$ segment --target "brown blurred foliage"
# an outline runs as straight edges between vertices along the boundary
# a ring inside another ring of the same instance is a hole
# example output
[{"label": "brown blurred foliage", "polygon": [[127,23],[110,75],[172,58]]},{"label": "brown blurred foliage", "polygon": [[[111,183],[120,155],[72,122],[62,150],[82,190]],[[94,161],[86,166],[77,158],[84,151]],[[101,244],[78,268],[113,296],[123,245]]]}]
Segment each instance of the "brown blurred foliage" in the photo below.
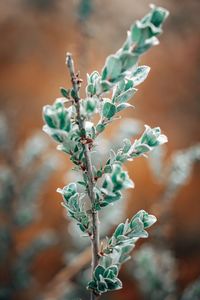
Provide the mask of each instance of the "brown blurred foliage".
[{"label": "brown blurred foliage", "polygon": [[[18,142],[22,141],[36,128],[42,128],[41,108],[44,104],[51,103],[59,94],[58,88],[69,84],[65,63],[65,52],[69,51],[73,53],[84,80],[86,73],[95,69],[100,70],[107,55],[119,48],[125,37],[125,32],[136,18],[141,16],[148,10],[149,0],[138,1],[134,0],[94,0],[92,15],[84,22],[79,22],[77,16],[77,7],[78,1],[66,0],[2,0],[0,4],[0,64],[1,70],[0,109],[8,115],[13,128],[19,137]],[[161,38],[161,44],[153,49],[142,59],[142,63],[151,66],[151,72],[149,78],[140,88],[134,99],[136,110],[127,112],[127,116],[142,119],[146,123],[152,126],[160,126],[169,137],[168,153],[195,144],[199,139],[199,119],[200,107],[199,103],[200,31],[200,23],[199,14],[200,4],[199,0],[181,1],[170,0],[153,2],[170,10],[171,14],[164,28],[164,33]],[[179,281],[183,287],[200,273],[200,214],[199,187],[199,166],[196,166],[190,184],[184,187],[174,202],[172,219],[170,225],[170,239],[179,261],[180,267]],[[66,166],[59,170],[55,175],[45,194],[42,204],[43,221],[26,234],[19,237],[19,243],[24,239],[29,239],[42,226],[54,228],[64,236],[66,228],[66,223],[60,201],[55,189],[64,183],[63,174],[70,166],[63,155],[59,156]],[[145,159],[141,159],[129,166],[131,175],[135,181],[136,187],[130,196],[128,215],[142,208],[149,209],[161,192],[160,187],[153,181]],[[61,248],[48,252],[38,258],[34,265],[33,270],[39,280],[42,289],[63,265]],[[125,277],[125,289],[115,294],[115,299],[120,299],[125,296],[129,299],[134,299],[132,283]],[[34,299],[30,290],[22,299]],[[56,146],[52,142],[52,150]]]}]

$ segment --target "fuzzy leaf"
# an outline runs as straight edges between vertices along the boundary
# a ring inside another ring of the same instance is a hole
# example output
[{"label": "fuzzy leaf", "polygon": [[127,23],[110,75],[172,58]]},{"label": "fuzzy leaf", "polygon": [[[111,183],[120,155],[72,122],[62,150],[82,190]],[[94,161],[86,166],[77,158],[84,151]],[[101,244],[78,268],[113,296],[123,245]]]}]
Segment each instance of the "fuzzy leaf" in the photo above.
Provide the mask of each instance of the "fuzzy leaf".
[{"label": "fuzzy leaf", "polygon": [[142,83],[147,77],[149,73],[150,69],[150,67],[146,66],[139,66],[132,75],[131,78],[133,81],[134,86],[136,86]]},{"label": "fuzzy leaf", "polygon": [[116,113],[116,109],[115,105],[110,102],[105,102],[104,104],[102,113],[104,117],[108,119],[112,118],[115,114]]},{"label": "fuzzy leaf", "polygon": [[105,128],[105,125],[101,124],[98,124],[96,127],[96,131],[99,133],[103,132]]},{"label": "fuzzy leaf", "polygon": [[114,236],[117,238],[119,236],[123,234],[124,226],[124,224],[122,223],[118,225],[113,235]]},{"label": "fuzzy leaf", "polygon": [[137,89],[133,88],[131,88],[123,92],[115,98],[115,103],[122,103],[126,102],[132,98],[135,93],[136,93]]},{"label": "fuzzy leaf", "polygon": [[105,268],[100,265],[98,265],[95,269],[94,273],[94,277],[98,280],[100,279],[100,275],[103,275],[105,270]]},{"label": "fuzzy leaf", "polygon": [[126,153],[128,152],[131,147],[131,141],[128,139],[124,139],[123,142],[123,152]]},{"label": "fuzzy leaf", "polygon": [[106,61],[105,67],[102,73],[102,80],[108,79],[106,80],[112,81],[112,80],[117,78],[121,73],[122,67],[122,63],[120,59],[116,56],[114,55],[112,55],[108,57]]},{"label": "fuzzy leaf", "polygon": [[137,62],[138,58],[138,56],[128,51],[124,51],[119,57],[121,61],[122,65],[122,71],[124,71],[128,70],[134,66]]},{"label": "fuzzy leaf", "polygon": [[119,112],[127,108],[134,108],[134,106],[129,103],[122,103],[118,105],[117,108],[117,112]]},{"label": "fuzzy leaf", "polygon": [[61,86],[60,91],[63,97],[68,98],[69,98],[70,91],[62,87]]}]

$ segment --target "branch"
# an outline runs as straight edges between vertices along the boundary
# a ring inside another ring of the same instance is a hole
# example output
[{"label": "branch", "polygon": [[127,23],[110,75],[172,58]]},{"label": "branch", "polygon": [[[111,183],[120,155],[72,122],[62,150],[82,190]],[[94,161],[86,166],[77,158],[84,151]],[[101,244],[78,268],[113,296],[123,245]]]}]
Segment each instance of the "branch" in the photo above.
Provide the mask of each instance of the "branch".
[{"label": "branch", "polygon": [[75,258],[68,266],[64,268],[60,271],[58,273],[50,282],[47,286],[43,296],[44,296],[44,300],[50,300],[59,299],[60,296],[63,296],[64,293],[66,288],[66,284],[68,286],[70,285],[70,281],[87,265],[88,265],[91,260],[91,255],[90,248],[86,248],[86,250],[77,256]]},{"label": "branch", "polygon": [[[86,162],[86,172],[88,179],[88,193],[90,200],[91,204],[92,226],[92,234],[91,238],[92,250],[92,275],[95,268],[98,264],[99,258],[99,239],[98,212],[94,210],[95,196],[93,189],[94,189],[94,179],[91,160],[89,148],[89,145],[83,143],[84,154]],[[72,92],[73,90],[72,96],[75,102],[75,105],[77,114],[77,118],[79,129],[81,133],[81,134],[85,132],[84,121],[83,117],[81,116],[80,107],[80,103],[81,97],[80,99],[79,93],[80,85],[82,81],[79,77],[79,73],[75,73],[74,66],[74,64],[71,53],[67,53],[66,63],[69,70],[70,75],[73,88]],[[95,299],[96,297],[93,293],[92,291],[91,293],[91,300]],[[82,138],[87,138],[84,136],[82,136]]]}]

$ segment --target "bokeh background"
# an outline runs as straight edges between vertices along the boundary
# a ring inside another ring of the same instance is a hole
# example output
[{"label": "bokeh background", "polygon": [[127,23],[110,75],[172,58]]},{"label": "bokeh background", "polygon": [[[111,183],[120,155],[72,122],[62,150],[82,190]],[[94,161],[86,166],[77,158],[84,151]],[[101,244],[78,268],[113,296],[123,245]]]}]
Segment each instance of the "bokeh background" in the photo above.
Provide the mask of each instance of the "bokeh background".
[{"label": "bokeh background", "polygon": [[[53,102],[59,95],[59,87],[70,85],[65,63],[65,51],[72,52],[84,80],[86,73],[95,70],[101,70],[107,55],[116,51],[124,41],[127,30],[135,19],[142,17],[149,9],[150,0],[100,0],[87,1],[75,0],[1,0],[0,5],[0,102],[1,120],[0,124],[1,134],[1,177],[6,181],[7,193],[1,216],[1,228],[6,228],[8,236],[4,234],[0,241],[3,257],[1,261],[0,274],[1,288],[0,299],[12,299],[29,300],[38,299],[44,293],[55,295],[55,287],[51,283],[55,275],[66,267],[66,254],[70,245],[67,222],[59,197],[56,192],[56,187],[62,187],[68,180],[66,174],[71,166],[64,154],[57,153],[53,142],[47,145],[49,138],[45,139],[45,134],[39,134],[31,144],[29,150],[25,149],[27,143],[35,133],[41,130],[43,123],[41,114],[42,106]],[[161,43],[142,58],[142,63],[151,66],[150,76],[140,88],[133,101],[137,109],[126,112],[127,117],[141,120],[151,126],[160,126],[169,138],[166,153],[166,161],[174,151],[187,148],[198,143],[200,136],[199,126],[200,106],[199,101],[200,35],[200,4],[199,0],[181,1],[169,0],[153,2],[170,10],[170,15],[164,27],[164,33],[160,38]],[[167,237],[168,245],[176,259],[177,269],[176,281],[181,292],[188,284],[200,276],[200,233],[199,164],[195,163],[192,169],[190,179],[181,189],[172,202],[170,216],[164,233]],[[145,209],[159,216],[162,210],[157,202],[163,191],[163,186],[155,180],[146,159],[140,159],[128,167],[131,176],[135,182],[136,188],[129,195],[126,205],[126,215],[130,216],[141,208]],[[15,280],[27,275],[20,268],[12,270],[19,253],[33,250],[32,241],[43,233],[42,245],[36,246],[36,254],[29,254],[29,272],[34,276],[21,289],[15,289]],[[137,283],[124,268],[121,277],[124,282],[124,289],[109,295],[107,299],[143,299]],[[16,227],[12,217],[20,207],[32,206],[34,201],[39,203],[34,221],[26,226]],[[25,195],[34,194],[28,203],[22,199],[18,207],[18,201],[22,188],[26,188]],[[5,175],[7,165],[15,177],[14,189]],[[32,160],[23,165],[24,150],[30,151]],[[39,184],[28,185],[26,181],[28,177],[40,180]],[[69,287],[76,282],[74,278],[64,282]],[[42,147],[37,154],[33,153],[40,143]],[[5,184],[1,184],[1,192],[3,195]],[[41,165],[47,169],[40,170]],[[80,299],[73,297],[64,299]],[[54,295],[54,299],[60,299]]]}]

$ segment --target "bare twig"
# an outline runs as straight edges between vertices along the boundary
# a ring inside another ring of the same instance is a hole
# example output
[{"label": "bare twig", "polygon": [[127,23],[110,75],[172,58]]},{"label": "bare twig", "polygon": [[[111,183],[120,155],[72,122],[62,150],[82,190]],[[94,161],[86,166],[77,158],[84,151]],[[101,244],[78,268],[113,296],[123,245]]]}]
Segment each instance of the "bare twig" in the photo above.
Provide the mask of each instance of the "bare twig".
[{"label": "bare twig", "polygon": [[54,300],[59,298],[59,296],[63,296],[64,293],[66,289],[66,284],[68,288],[70,284],[70,282],[84,267],[88,265],[91,260],[91,253],[90,248],[86,248],[84,251],[73,260],[71,261],[69,265],[61,270],[50,282],[47,286],[46,290],[43,296],[45,300]]}]

